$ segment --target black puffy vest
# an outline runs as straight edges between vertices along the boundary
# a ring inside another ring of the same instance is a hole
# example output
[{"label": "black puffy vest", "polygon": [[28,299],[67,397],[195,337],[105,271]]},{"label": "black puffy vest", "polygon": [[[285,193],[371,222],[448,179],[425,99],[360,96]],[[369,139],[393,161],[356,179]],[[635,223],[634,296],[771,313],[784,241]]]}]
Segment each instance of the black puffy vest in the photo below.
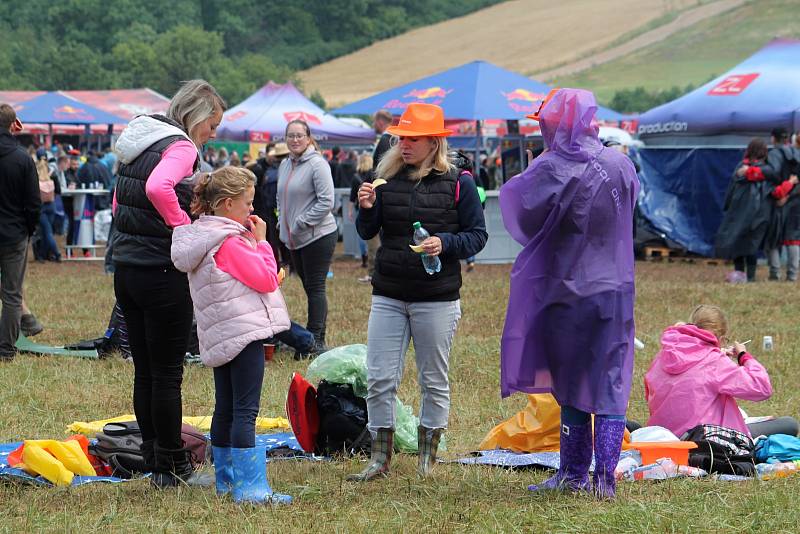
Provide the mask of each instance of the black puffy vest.
[{"label": "black puffy vest", "polygon": [[404,171],[377,190],[381,197],[381,245],[377,252],[375,270],[372,281],[373,294],[405,301],[451,301],[459,298],[459,290],[462,283],[460,262],[456,256],[445,253],[439,256],[442,263],[441,272],[431,275],[427,274],[422,264],[420,255],[412,251],[409,246],[413,241],[413,223],[419,221],[432,236],[438,233],[457,233],[460,229],[455,195],[457,183],[457,171],[453,170],[445,174],[432,173],[418,182],[409,180]]},{"label": "black puffy vest", "polygon": [[[168,226],[147,197],[145,191],[147,179],[161,159],[163,152],[176,141],[185,140],[183,136],[176,135],[167,137],[153,144],[128,165],[120,163],[116,188],[117,206],[114,219],[114,231],[112,257],[115,264],[151,267],[173,267],[170,253],[172,237],[172,229]],[[178,184],[174,189],[181,208],[189,215],[194,185],[184,182]],[[199,162],[195,161],[195,171]]]}]

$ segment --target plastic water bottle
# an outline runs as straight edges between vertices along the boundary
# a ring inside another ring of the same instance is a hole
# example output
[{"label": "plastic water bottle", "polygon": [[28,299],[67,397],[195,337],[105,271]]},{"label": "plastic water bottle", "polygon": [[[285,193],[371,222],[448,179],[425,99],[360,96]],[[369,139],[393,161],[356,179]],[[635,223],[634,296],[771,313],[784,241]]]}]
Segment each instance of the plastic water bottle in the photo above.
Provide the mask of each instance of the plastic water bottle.
[{"label": "plastic water bottle", "polygon": [[642,466],[633,470],[633,480],[662,480],[676,477],[678,474],[678,466],[670,458],[660,458],[655,463]]},{"label": "plastic water bottle", "polygon": [[[421,259],[426,272],[430,275],[440,272],[441,268],[441,262],[438,256],[430,256],[424,253],[420,253]],[[413,240],[416,245],[421,245],[424,241],[430,237],[430,234],[422,227],[420,222],[414,222],[413,225],[414,231],[413,236]]]}]

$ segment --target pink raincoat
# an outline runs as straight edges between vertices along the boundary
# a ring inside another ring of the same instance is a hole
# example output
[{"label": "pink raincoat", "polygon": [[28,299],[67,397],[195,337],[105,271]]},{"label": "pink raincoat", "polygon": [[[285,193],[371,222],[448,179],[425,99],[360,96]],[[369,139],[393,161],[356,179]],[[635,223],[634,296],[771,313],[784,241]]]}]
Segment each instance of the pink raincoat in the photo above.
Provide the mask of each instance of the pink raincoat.
[{"label": "pink raincoat", "polygon": [[735,398],[753,401],[761,401],[769,398],[773,392],[767,370],[756,359],[748,359],[741,367],[720,349],[719,342],[713,333],[690,324],[666,328],[661,337],[661,349],[645,376],[645,394],[650,413],[647,426],[657,425],[665,427],[679,437],[688,430],[699,424],[715,424],[750,434],[737,405]]}]

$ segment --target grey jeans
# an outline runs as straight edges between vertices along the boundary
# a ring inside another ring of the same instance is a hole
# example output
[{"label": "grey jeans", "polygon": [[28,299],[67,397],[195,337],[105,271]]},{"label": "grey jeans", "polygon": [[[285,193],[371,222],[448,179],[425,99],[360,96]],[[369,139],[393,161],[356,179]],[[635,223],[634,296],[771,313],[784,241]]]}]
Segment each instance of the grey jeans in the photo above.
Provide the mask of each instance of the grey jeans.
[{"label": "grey jeans", "polygon": [[410,342],[413,338],[418,372],[418,381],[421,391],[420,424],[428,428],[446,428],[449,416],[450,394],[448,374],[449,368],[449,355],[457,325],[461,316],[460,301],[434,302],[407,302],[380,296],[373,296],[368,326],[368,349],[367,360],[369,429],[374,434],[379,428],[395,428],[396,393],[403,375],[405,358]]},{"label": "grey jeans", "polygon": [[[792,281],[796,281],[798,276],[798,269],[800,266],[800,245],[785,245],[787,252],[787,280]],[[781,266],[781,248],[775,248],[765,251],[768,259],[769,269],[769,275],[771,279],[779,278]]]},{"label": "grey jeans", "polygon": [[22,297],[23,283],[27,260],[27,254],[28,240],[26,239],[18,243],[0,247],[0,298],[2,302],[2,310],[0,314],[0,357],[13,357],[16,353],[15,345],[19,335],[22,310]]}]

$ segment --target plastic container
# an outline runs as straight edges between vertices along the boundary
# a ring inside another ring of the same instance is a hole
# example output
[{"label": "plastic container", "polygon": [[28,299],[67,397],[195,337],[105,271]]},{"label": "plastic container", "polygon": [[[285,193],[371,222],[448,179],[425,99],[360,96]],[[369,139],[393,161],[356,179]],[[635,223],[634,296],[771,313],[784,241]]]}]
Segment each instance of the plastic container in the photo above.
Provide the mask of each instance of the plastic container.
[{"label": "plastic container", "polygon": [[264,355],[265,361],[272,361],[274,356],[275,346],[274,344],[266,343],[263,344],[264,351]]},{"label": "plastic container", "polygon": [[759,480],[769,480],[779,478],[785,478],[793,475],[800,470],[795,462],[783,462],[770,464],[764,463],[755,465]]},{"label": "plastic container", "polygon": [[774,345],[772,336],[763,336],[762,345],[762,349],[765,351],[769,351],[773,350]]},{"label": "plastic container", "polygon": [[[421,252],[420,257],[426,271],[430,276],[441,271],[441,262],[438,256],[430,256]],[[413,225],[414,231],[413,238],[414,244],[419,245],[431,236],[422,226],[420,222],[414,222]]]},{"label": "plastic container", "polygon": [[631,455],[625,457],[619,460],[614,472],[616,480],[633,480],[633,471],[641,466],[641,456],[638,451],[634,451]]},{"label": "plastic container", "polygon": [[670,458],[675,464],[682,465],[688,465],[688,460],[689,450],[697,448],[697,444],[689,441],[677,441],[673,442],[631,442],[630,447],[640,451],[643,465],[651,464],[662,458]]}]

